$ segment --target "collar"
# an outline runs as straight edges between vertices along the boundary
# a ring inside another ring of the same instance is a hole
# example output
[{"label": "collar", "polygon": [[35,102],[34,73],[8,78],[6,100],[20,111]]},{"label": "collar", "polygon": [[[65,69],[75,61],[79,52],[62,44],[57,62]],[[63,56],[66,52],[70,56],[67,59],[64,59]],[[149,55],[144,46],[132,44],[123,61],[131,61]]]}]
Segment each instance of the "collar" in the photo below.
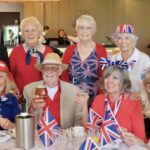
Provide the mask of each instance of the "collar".
[{"label": "collar", "polygon": [[[134,48],[134,51],[132,55],[128,58],[127,62],[130,62],[134,60],[137,62],[139,60],[140,54],[138,49],[136,48]],[[122,60],[121,52],[119,52],[116,58],[118,59],[116,60]]]}]

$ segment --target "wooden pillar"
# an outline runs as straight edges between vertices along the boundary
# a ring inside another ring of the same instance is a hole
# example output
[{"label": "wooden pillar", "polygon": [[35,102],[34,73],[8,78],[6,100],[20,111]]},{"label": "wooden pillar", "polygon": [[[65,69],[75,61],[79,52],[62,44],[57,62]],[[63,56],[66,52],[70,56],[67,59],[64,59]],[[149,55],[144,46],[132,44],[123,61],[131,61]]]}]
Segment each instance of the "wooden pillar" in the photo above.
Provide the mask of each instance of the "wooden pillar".
[{"label": "wooden pillar", "polygon": [[33,16],[37,17],[39,21],[40,21],[43,26],[44,22],[44,3],[42,2],[24,2],[24,18],[29,16]]}]

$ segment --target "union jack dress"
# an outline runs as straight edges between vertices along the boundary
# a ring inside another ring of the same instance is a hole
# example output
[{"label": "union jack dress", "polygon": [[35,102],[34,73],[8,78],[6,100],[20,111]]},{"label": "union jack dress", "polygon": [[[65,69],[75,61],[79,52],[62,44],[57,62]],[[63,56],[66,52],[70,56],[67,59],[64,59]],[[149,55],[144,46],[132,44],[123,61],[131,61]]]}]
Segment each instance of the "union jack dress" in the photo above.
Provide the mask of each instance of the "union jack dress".
[{"label": "union jack dress", "polygon": [[94,49],[88,57],[83,62],[80,58],[79,53],[77,49],[78,48],[76,48],[73,53],[72,58],[70,62],[69,69],[69,78],[71,82],[72,83],[82,89],[86,89],[87,92],[88,90],[89,96],[91,102],[98,93],[99,87],[99,78],[98,65],[99,63],[97,57],[96,49]]}]

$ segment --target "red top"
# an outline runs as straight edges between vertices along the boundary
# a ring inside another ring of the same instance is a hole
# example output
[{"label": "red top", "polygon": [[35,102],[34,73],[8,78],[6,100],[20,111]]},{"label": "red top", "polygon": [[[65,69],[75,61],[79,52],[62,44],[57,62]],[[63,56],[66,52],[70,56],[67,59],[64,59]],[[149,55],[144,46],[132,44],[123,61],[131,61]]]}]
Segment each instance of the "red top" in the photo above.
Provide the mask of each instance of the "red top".
[{"label": "red top", "polygon": [[59,87],[56,94],[55,95],[53,100],[52,101],[50,97],[47,97],[46,100],[46,104],[43,109],[45,110],[48,105],[50,111],[52,115],[55,119],[58,124],[60,125],[60,85]]},{"label": "red top", "polygon": [[[70,63],[70,61],[72,57],[72,55],[74,51],[77,47],[77,44],[73,44],[75,45],[72,45],[68,47],[67,48],[63,56],[62,61],[64,63],[69,65]],[[102,46],[98,44],[96,44],[96,48],[97,58],[99,61],[100,57],[108,58],[107,57],[106,49]],[[69,81],[69,79],[68,70],[66,70],[62,73],[61,78],[62,80],[70,82]],[[102,71],[101,70],[99,67],[99,75],[101,76]]]},{"label": "red top", "polygon": [[[139,100],[130,100],[129,96],[128,98],[125,99],[125,98],[121,100],[121,103],[117,113],[116,116],[115,116],[120,126],[127,129],[127,130],[135,135],[144,141],[147,142],[145,132],[144,122],[142,112],[141,104]],[[97,112],[100,116],[104,117],[105,108],[104,101],[105,98],[104,95],[101,94],[97,96],[93,102],[92,107],[93,110]],[[109,102],[110,106],[113,112],[115,103]]]},{"label": "red top", "polygon": [[[37,70],[34,68],[34,64],[36,64],[36,57],[31,57],[31,61],[29,65],[26,64],[26,53],[24,49],[22,44],[14,48],[11,54],[9,59],[10,63],[10,71],[11,71],[13,75],[17,85],[21,93],[23,92],[23,90],[24,86],[31,82],[38,81],[42,79],[41,73]],[[52,49],[46,46],[45,50],[43,54],[43,56],[44,58],[46,54],[52,52]]]}]

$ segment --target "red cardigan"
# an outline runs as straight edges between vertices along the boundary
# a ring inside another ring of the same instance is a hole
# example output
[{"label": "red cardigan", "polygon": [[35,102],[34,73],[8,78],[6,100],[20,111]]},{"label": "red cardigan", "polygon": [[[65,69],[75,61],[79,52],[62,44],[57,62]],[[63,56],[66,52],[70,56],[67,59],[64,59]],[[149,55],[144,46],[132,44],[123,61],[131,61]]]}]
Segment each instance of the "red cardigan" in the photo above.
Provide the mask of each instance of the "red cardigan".
[{"label": "red cardigan", "polygon": [[[145,132],[144,122],[142,112],[141,104],[139,100],[136,101],[130,100],[129,96],[128,98],[124,99],[122,99],[120,106],[118,110],[118,113],[116,114],[116,118],[120,126],[127,129],[127,130],[135,135],[144,141],[147,142]],[[104,117],[105,108],[104,103],[104,95],[100,94],[95,99],[92,105],[92,109],[97,112],[100,116]],[[110,103],[110,106],[113,111],[114,104],[112,103]]]},{"label": "red cardigan", "polygon": [[[64,63],[69,65],[72,57],[73,51],[74,53],[75,48],[77,48],[77,44],[73,44],[75,45],[72,45],[68,47],[67,48],[63,56],[62,61]],[[99,62],[100,57],[108,58],[107,57],[106,49],[102,46],[98,44],[96,44],[96,48],[97,58]],[[62,73],[61,78],[62,80],[70,82],[69,81],[69,79],[68,70],[66,70]],[[102,71],[99,67],[99,75],[101,76]]]},{"label": "red cardigan", "polygon": [[[22,93],[24,86],[31,82],[38,81],[42,79],[41,73],[37,70],[36,70],[34,66],[36,63],[36,59],[35,57],[31,57],[31,61],[29,65],[26,64],[26,52],[25,52],[22,44],[14,48],[9,58],[10,64],[10,71],[11,71],[13,75],[17,85],[21,93]],[[46,54],[52,52],[52,49],[46,46],[45,51],[43,54],[43,56],[44,58]]]}]

